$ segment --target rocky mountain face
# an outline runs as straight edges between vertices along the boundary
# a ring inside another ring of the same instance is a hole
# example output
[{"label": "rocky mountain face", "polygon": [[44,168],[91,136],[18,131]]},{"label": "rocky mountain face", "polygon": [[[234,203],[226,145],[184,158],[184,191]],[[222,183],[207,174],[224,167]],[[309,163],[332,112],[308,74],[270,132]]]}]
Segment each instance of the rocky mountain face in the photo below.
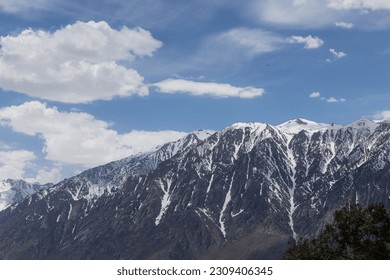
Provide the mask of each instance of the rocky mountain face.
[{"label": "rocky mountain face", "polygon": [[13,204],[21,201],[30,195],[40,190],[48,188],[54,184],[44,184],[44,185],[37,183],[29,183],[22,180],[18,180],[9,179],[0,181],[0,212]]},{"label": "rocky mountain face", "polygon": [[8,208],[0,213],[0,258],[7,259],[247,259],[280,259],[289,241],[302,237],[313,237],[330,221],[334,212],[349,202],[358,202],[364,205],[382,201],[390,210],[390,123],[377,124],[367,120],[360,120],[346,126],[320,124],[302,119],[295,119],[277,126],[258,123],[237,123],[219,132],[201,137],[191,134],[177,142],[167,144],[152,152],[139,155],[92,169],[33,195],[23,201]]}]

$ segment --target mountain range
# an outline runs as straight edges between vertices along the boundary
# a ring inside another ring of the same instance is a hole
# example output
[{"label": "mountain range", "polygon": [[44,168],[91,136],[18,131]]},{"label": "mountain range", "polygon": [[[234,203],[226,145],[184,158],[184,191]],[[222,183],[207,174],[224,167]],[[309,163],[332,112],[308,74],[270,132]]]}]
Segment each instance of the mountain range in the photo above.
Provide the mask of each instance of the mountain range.
[{"label": "mountain range", "polygon": [[385,121],[380,123],[362,119],[345,126],[333,124],[322,124],[303,119],[295,119],[276,126],[260,123],[236,123],[218,132],[196,131],[177,141],[165,144],[149,152],[140,154],[88,170],[53,186],[48,186],[0,211],[0,258],[6,259],[280,259],[288,244],[301,237],[314,237],[331,221],[334,212],[349,202],[365,205],[382,201],[390,211],[390,123]]}]

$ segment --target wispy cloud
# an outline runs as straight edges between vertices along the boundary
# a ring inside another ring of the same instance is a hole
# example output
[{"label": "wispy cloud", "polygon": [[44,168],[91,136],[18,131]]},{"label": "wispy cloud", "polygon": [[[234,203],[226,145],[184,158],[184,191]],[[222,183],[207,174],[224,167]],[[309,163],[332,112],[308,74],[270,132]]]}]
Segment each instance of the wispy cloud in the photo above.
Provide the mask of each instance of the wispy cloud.
[{"label": "wispy cloud", "polygon": [[235,28],[220,33],[209,36],[204,42],[203,47],[203,51],[211,51],[217,53],[239,54],[251,57],[255,55],[272,52],[280,49],[284,45],[284,41],[283,37],[271,32],[265,31],[261,29],[241,28]]},{"label": "wispy cloud", "polygon": [[[380,11],[385,11],[390,9],[390,1],[386,0],[318,0],[314,1],[304,0],[261,0],[263,1],[252,0],[247,12],[256,20],[260,22],[278,26],[294,27],[307,29],[328,27],[334,25],[336,21],[345,23],[352,22],[356,22],[356,27],[364,29],[386,28],[390,26],[390,22],[386,13],[380,13]],[[344,25],[338,27],[349,28],[350,24]]]},{"label": "wispy cloud", "polygon": [[328,9],[326,0],[313,1],[299,0],[281,0],[277,1],[273,0],[265,0],[261,1],[252,1],[252,5],[249,12],[261,21],[270,24],[277,25],[303,27],[305,28],[320,27],[325,26],[335,22],[341,13],[340,11],[327,12]]},{"label": "wispy cloud", "polygon": [[352,10],[356,9],[367,10],[386,10],[390,9],[390,2],[387,0],[330,0],[328,6],[331,8],[339,10]]},{"label": "wispy cloud", "polygon": [[314,49],[320,47],[324,42],[318,37],[309,35],[305,37],[299,36],[295,36],[287,37],[273,32],[269,32],[258,28],[245,28],[236,28],[208,36],[204,41],[197,56],[203,64],[211,64],[213,61],[219,64],[239,61],[241,65],[243,60],[249,60],[256,56],[262,55],[268,53],[274,52],[288,48],[292,44],[303,44],[305,49]]},{"label": "wispy cloud", "polygon": [[329,49],[330,53],[334,55],[334,57],[339,58],[337,59],[345,57],[348,55],[346,53],[341,51],[337,51],[334,49]]},{"label": "wispy cloud", "polygon": [[348,55],[344,52],[340,51],[336,51],[335,49],[331,48],[330,50],[329,48],[329,52],[332,54],[332,58],[329,58],[325,61],[329,62],[333,62],[332,61],[346,57]]},{"label": "wispy cloud", "polygon": [[0,0],[0,10],[4,12],[9,13],[16,14],[21,12],[25,12],[29,10],[42,9],[48,8],[53,1],[47,0],[33,0],[35,1],[29,0]]},{"label": "wispy cloud", "polygon": [[119,30],[112,29],[106,22],[78,22],[60,29],[52,33],[41,30],[36,31],[28,29],[15,36],[11,35],[0,37],[1,52],[0,57],[0,87],[4,90],[20,92],[33,97],[68,103],[84,103],[96,100],[110,100],[115,96],[148,95],[148,89],[143,81],[143,77],[136,71],[119,64],[123,61],[131,61],[137,57],[150,56],[163,44],[159,41],[153,38],[149,31],[139,28],[131,29],[124,27]]},{"label": "wispy cloud", "polygon": [[315,49],[321,47],[324,43],[324,41],[318,37],[309,35],[309,36],[304,37],[302,36],[292,36],[287,39],[289,43],[298,44],[304,44],[304,48],[309,49]]},{"label": "wispy cloud", "polygon": [[324,100],[328,103],[335,103],[346,102],[346,99],[345,98],[341,98],[329,97],[330,98],[326,98],[322,99]]},{"label": "wispy cloud", "polygon": [[209,82],[196,82],[188,80],[178,79],[169,79],[153,84],[160,92],[173,94],[176,93],[186,93],[197,96],[204,95],[223,98],[233,97],[246,98],[253,98],[261,96],[264,94],[264,89],[260,88],[250,87],[236,87],[229,84],[221,84]]},{"label": "wispy cloud", "polygon": [[354,27],[354,24],[352,23],[345,22],[341,21],[337,21],[336,23],[335,21],[335,26],[345,29],[350,29]]}]

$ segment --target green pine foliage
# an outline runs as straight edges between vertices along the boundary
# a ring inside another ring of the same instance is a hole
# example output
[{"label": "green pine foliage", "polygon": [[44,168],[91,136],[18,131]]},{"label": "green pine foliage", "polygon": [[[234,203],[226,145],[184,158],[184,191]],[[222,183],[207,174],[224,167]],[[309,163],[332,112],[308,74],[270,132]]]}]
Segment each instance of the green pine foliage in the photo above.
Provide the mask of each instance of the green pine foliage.
[{"label": "green pine foliage", "polygon": [[335,212],[334,217],[334,222],[327,225],[322,233],[316,238],[312,240],[302,239],[285,251],[284,259],[293,259],[297,260],[302,259],[332,260],[343,259],[349,260],[390,259],[390,218],[383,203],[371,205],[365,208],[358,204],[354,205],[348,204],[340,210]]}]

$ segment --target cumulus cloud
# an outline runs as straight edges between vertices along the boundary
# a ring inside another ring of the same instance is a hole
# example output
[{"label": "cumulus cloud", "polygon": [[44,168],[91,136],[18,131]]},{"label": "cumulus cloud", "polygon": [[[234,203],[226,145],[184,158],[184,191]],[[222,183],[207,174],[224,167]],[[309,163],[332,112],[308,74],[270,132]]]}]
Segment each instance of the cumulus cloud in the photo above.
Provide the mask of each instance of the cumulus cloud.
[{"label": "cumulus cloud", "polygon": [[313,92],[308,96],[311,98],[319,98],[321,96],[320,92]]},{"label": "cumulus cloud", "polygon": [[130,29],[125,26],[119,30],[112,29],[106,22],[77,22],[51,33],[41,30],[26,29],[17,35],[0,36],[1,49],[0,54],[0,87],[5,90],[20,92],[33,97],[68,103],[85,103],[97,100],[110,100],[115,96],[148,95],[148,89],[142,76],[136,71],[121,65],[121,61],[133,61],[136,57],[151,56],[163,43],[153,38],[149,32],[141,28]]},{"label": "cumulus cloud", "polygon": [[153,84],[159,91],[165,93],[188,93],[195,96],[206,95],[223,98],[233,97],[246,98],[252,98],[262,96],[264,93],[264,89],[260,88],[250,87],[246,87],[242,88],[233,86],[229,84],[221,84],[209,82],[196,82],[188,80],[178,79],[169,79]]},{"label": "cumulus cloud", "polygon": [[331,8],[339,10],[361,9],[362,10],[386,10],[390,9],[390,1],[386,0],[329,0],[329,2],[328,6]]},{"label": "cumulus cloud", "polygon": [[354,27],[354,24],[352,23],[345,22],[341,21],[337,21],[336,23],[335,21],[335,26],[346,29],[350,29]]},{"label": "cumulus cloud", "polygon": [[[43,151],[47,160],[49,160],[63,164],[79,164],[88,167],[90,167],[105,163],[148,150],[156,146],[167,142],[176,140],[184,136],[187,133],[174,131],[159,131],[155,132],[145,131],[132,131],[128,133],[122,134],[110,128],[108,123],[104,121],[98,120],[91,115],[86,113],[76,112],[61,112],[55,107],[49,107],[45,104],[37,101],[23,103],[22,105],[5,107],[0,109],[0,125],[9,127],[18,132],[32,136],[38,136],[43,140],[44,144]],[[48,176],[47,172],[43,175]],[[52,177],[56,174],[51,173]]]},{"label": "cumulus cloud", "polygon": [[25,178],[24,180],[31,183],[35,183],[37,182],[41,184],[44,184],[51,183],[55,184],[62,180],[61,168],[55,167],[53,168],[46,168],[39,170],[38,171],[36,177],[32,178]]},{"label": "cumulus cloud", "polygon": [[312,92],[309,96],[309,97],[314,99],[318,99],[325,102],[330,103],[335,103],[346,102],[346,99],[344,98],[326,97],[321,96],[321,93],[319,92]]},{"label": "cumulus cloud", "polygon": [[36,158],[33,152],[25,150],[9,150],[7,151],[0,151],[0,180],[11,179],[20,179],[23,177],[25,170],[27,164]]},{"label": "cumulus cloud", "polygon": [[310,35],[305,37],[299,36],[292,36],[287,39],[289,43],[293,43],[293,44],[297,43],[300,44],[304,44],[304,48],[307,49],[315,49],[321,47],[324,43],[324,41],[318,37],[312,36]]}]

